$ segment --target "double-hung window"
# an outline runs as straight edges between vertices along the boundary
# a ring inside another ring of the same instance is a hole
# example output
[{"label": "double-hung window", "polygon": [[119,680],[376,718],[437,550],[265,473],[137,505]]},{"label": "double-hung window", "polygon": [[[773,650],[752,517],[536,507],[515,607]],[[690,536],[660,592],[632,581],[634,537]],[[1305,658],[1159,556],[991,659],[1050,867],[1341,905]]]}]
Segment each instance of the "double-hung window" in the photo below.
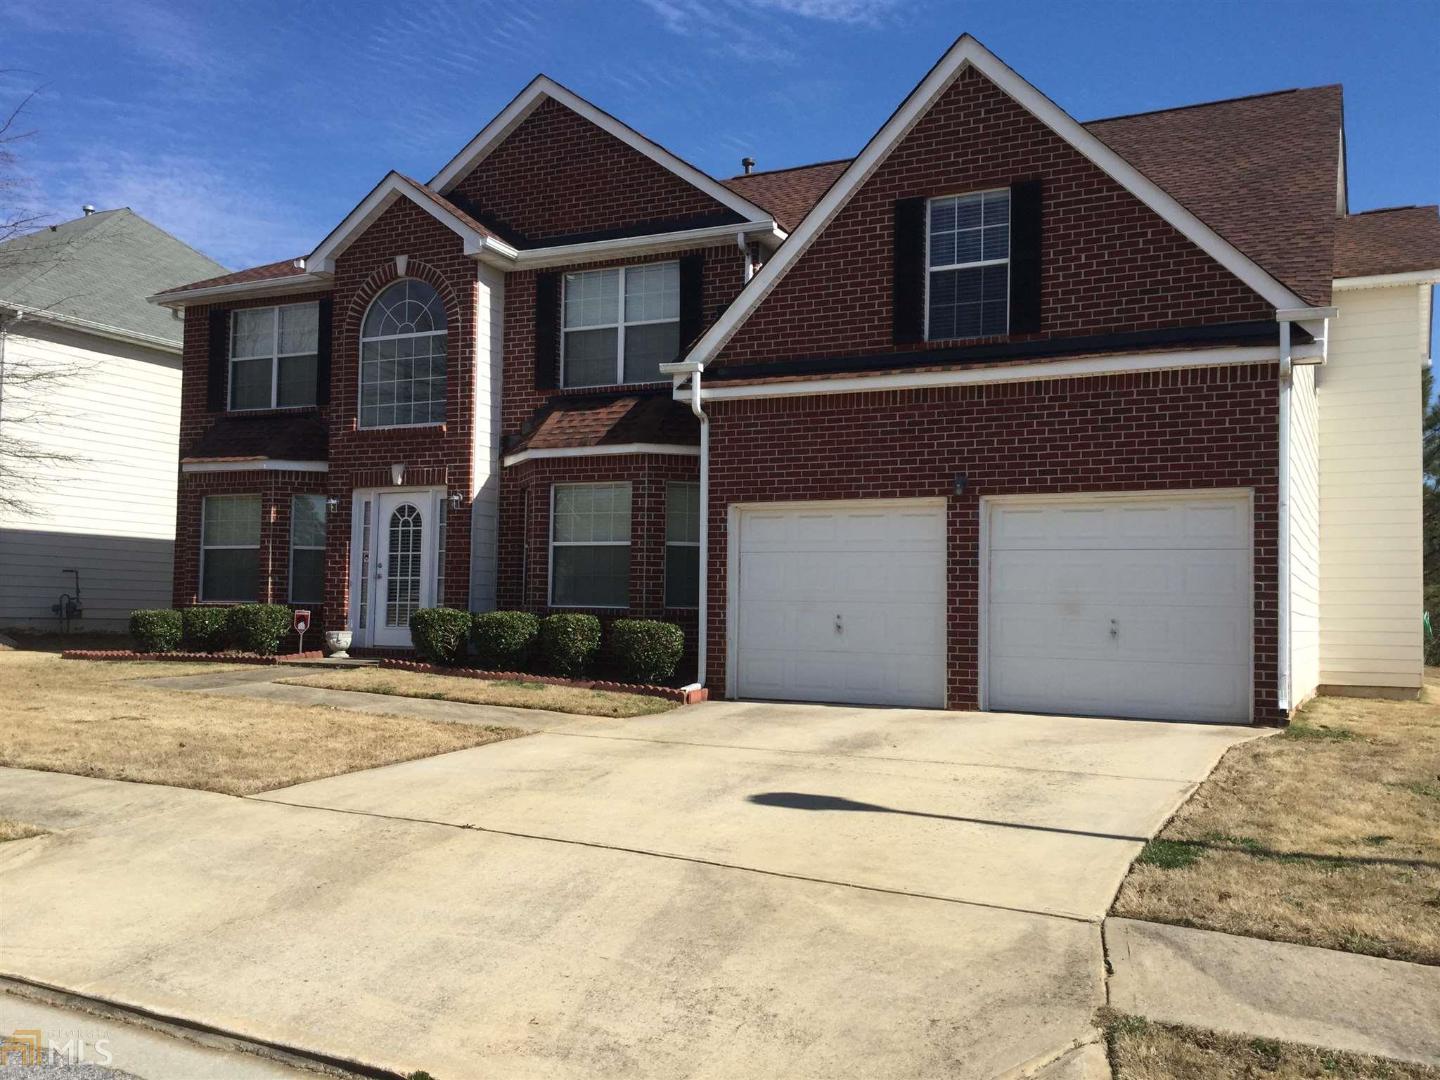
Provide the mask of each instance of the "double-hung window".
[{"label": "double-hung window", "polygon": [[679,354],[680,336],[679,263],[668,262],[565,274],[563,304],[562,386],[569,387],[599,386],[662,381],[659,364],[673,362]]},{"label": "double-hung window", "polygon": [[551,605],[625,609],[629,601],[631,513],[631,488],[629,483],[559,484],[552,487],[551,542]]},{"label": "double-hung window", "polygon": [[231,313],[229,409],[233,411],[312,406],[317,402],[318,303],[304,303],[283,306],[239,309]]},{"label": "double-hung window", "polygon": [[928,205],[928,265],[927,340],[967,338],[1007,334],[1009,317],[1010,199],[1009,188],[963,195],[932,198]]},{"label": "double-hung window", "polygon": [[700,517],[699,484],[690,482],[669,482],[666,491],[666,531],[664,605],[668,608],[695,608],[698,604],[699,534]]},{"label": "double-hung window", "polygon": [[205,601],[252,601],[257,600],[261,517],[261,500],[259,495],[207,496],[203,501],[202,520],[201,582],[200,598]]},{"label": "double-hung window", "polygon": [[292,603],[321,603],[324,597],[325,543],[326,516],[325,495],[297,495],[292,498],[291,513],[289,598]]}]

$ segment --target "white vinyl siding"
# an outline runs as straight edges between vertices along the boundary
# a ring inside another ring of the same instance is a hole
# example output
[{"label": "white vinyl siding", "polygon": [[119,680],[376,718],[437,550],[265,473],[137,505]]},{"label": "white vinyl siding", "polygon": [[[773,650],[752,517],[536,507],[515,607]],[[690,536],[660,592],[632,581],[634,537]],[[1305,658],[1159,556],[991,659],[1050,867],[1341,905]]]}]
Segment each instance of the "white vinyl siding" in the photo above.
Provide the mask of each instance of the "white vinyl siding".
[{"label": "white vinyl siding", "polygon": [[1290,540],[1289,554],[1291,598],[1290,622],[1291,704],[1297,707],[1315,693],[1319,683],[1320,561],[1319,504],[1318,409],[1315,366],[1306,365],[1293,368],[1290,438]]},{"label": "white vinyl siding", "polygon": [[475,410],[473,418],[473,445],[470,517],[470,545],[469,608],[476,613],[494,610],[497,602],[498,564],[498,513],[500,478],[500,450],[505,272],[479,263],[477,267],[477,290],[475,350]]},{"label": "white vinyl siding", "polygon": [[628,607],[631,527],[631,488],[629,483],[557,484],[552,489],[550,582],[552,605],[619,609]]},{"label": "white vinyl siding", "polygon": [[1410,286],[1336,291],[1339,316],[1332,324],[1328,362],[1319,372],[1318,395],[1320,478],[1320,680],[1321,685],[1419,688],[1423,671],[1422,611],[1421,364],[1428,332],[1425,297],[1419,287]]},{"label": "white vinyl siding", "polygon": [[34,421],[16,425],[15,433],[42,451],[67,456],[72,460],[42,463],[24,488],[27,510],[0,513],[0,627],[59,628],[50,608],[61,594],[75,591],[69,567],[80,571],[84,629],[123,631],[134,608],[170,606],[172,580],[181,378],[181,356],[26,319],[5,334],[5,363],[71,375],[43,384],[8,383],[4,388],[6,416],[34,415]]},{"label": "white vinyl siding", "polygon": [[563,304],[562,385],[568,387],[600,386],[662,381],[658,365],[676,360],[679,352],[679,263],[669,262],[564,274]]}]

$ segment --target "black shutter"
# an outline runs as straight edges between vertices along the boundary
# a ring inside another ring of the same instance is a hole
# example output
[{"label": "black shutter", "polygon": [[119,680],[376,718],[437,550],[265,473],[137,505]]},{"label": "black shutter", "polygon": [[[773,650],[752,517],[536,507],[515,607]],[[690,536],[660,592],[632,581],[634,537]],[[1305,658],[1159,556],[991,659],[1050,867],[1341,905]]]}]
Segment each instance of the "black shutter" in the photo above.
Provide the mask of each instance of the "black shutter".
[{"label": "black shutter", "polygon": [[535,289],[535,389],[553,389],[558,385],[559,359],[560,280],[557,272],[536,273]]},{"label": "black shutter", "polygon": [[898,344],[923,341],[925,324],[927,199],[923,198],[898,199],[894,205],[893,272],[893,341]]},{"label": "black shutter", "polygon": [[1042,194],[1040,180],[1027,180],[1011,185],[1010,294],[1010,334],[1037,332],[1041,329],[1041,278]]},{"label": "black shutter", "polygon": [[701,334],[703,327],[703,271],[704,257],[700,254],[689,254],[679,260],[679,325],[680,355],[674,359],[680,359]]},{"label": "black shutter", "polygon": [[226,410],[228,397],[228,367],[229,309],[212,308],[209,313],[207,380],[207,409],[211,412],[222,412]]},{"label": "black shutter", "polygon": [[330,402],[331,369],[332,363],[332,334],[333,300],[330,296],[319,300],[318,309],[317,355],[316,370],[316,404],[323,406]]}]

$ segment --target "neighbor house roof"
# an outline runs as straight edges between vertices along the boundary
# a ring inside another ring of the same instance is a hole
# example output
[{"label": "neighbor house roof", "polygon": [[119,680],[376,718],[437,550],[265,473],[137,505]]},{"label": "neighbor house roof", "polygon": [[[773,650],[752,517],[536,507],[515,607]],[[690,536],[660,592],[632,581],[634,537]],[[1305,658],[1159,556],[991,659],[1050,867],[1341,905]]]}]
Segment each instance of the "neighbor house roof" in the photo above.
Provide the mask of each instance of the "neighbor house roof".
[{"label": "neighbor house roof", "polygon": [[606,397],[561,399],[538,413],[515,443],[507,448],[507,455],[529,450],[544,450],[611,445],[658,444],[691,446],[699,443],[698,421],[688,406],[675,401],[668,395]]},{"label": "neighbor house roof", "polygon": [[0,243],[0,305],[19,308],[66,324],[175,348],[181,344],[184,326],[169,313],[146,302],[149,295],[201,276],[212,277],[225,268],[126,208],[97,212]]},{"label": "neighbor house roof", "polygon": [[1385,208],[1352,215],[1338,222],[1334,258],[1333,274],[1336,279],[1440,269],[1440,209],[1432,205]]}]

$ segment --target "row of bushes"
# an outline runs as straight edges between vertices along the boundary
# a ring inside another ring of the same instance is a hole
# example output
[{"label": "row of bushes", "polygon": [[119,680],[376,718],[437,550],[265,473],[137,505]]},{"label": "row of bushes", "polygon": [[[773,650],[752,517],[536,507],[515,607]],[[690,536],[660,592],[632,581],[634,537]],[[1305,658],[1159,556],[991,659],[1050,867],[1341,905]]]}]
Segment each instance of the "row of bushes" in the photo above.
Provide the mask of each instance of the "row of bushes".
[{"label": "row of bushes", "polygon": [[[412,642],[417,652],[429,662],[454,666],[467,660],[486,670],[532,672],[540,670],[572,678],[591,672],[602,649],[601,621],[592,615],[563,613],[542,618],[522,611],[499,611],[476,614],[450,608],[431,608],[415,611],[410,623]],[[654,685],[671,679],[684,650],[683,632],[674,624],[655,620],[617,619],[609,625],[609,655],[625,680]]]},{"label": "row of bushes", "polygon": [[140,651],[161,653],[179,650],[209,653],[231,650],[273,656],[292,627],[292,609],[280,604],[249,603],[227,606],[140,610],[132,612],[129,625],[131,635]]}]

